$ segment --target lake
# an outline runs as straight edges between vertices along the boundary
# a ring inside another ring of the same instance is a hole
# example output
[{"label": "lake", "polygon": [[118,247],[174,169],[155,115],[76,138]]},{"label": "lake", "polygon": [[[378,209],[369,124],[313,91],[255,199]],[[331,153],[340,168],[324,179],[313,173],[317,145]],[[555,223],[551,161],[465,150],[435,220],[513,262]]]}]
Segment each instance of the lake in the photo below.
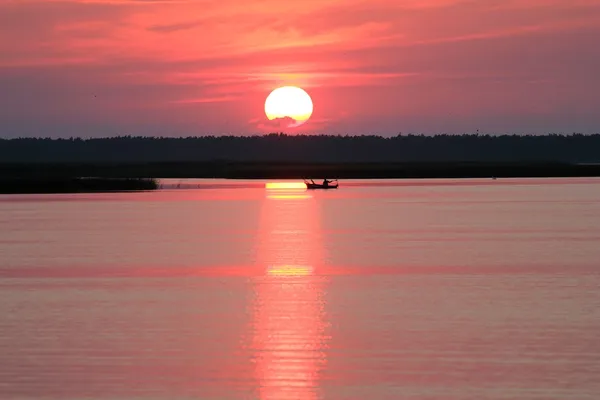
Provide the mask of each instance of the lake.
[{"label": "lake", "polygon": [[160,191],[137,193],[34,195],[0,195],[0,399],[264,399],[521,399],[600,399],[600,179],[550,179],[342,181],[339,190],[308,191],[288,182],[205,180],[165,180]]}]

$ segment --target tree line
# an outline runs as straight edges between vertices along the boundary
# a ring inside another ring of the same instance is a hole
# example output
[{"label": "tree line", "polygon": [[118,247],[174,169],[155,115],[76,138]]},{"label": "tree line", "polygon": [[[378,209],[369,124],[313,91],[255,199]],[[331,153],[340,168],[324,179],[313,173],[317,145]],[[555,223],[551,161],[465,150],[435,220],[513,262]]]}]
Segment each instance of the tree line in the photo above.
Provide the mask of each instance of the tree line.
[{"label": "tree line", "polygon": [[0,139],[0,163],[138,163],[161,162],[273,162],[312,163],[401,162],[546,162],[591,163],[600,162],[600,134],[586,135],[582,134],[512,135],[486,135],[476,134],[454,135],[400,135],[389,137],[372,135],[350,136],[324,135],[291,135],[275,133],[261,136],[207,136],[172,138],[166,137],[123,136],[107,138],[28,138]]}]

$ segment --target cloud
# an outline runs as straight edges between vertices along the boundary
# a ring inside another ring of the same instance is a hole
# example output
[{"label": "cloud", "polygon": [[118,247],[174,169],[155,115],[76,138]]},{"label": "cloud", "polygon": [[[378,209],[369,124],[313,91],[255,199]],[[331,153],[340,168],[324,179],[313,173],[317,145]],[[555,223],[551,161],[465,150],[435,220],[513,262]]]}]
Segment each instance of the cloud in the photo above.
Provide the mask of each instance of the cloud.
[{"label": "cloud", "polygon": [[298,123],[295,119],[285,116],[287,117],[275,118],[271,120],[265,119],[257,120],[251,120],[251,123],[254,124],[258,122],[256,125],[256,129],[260,131],[277,132],[283,132],[293,130],[298,127]]},{"label": "cloud", "polygon": [[183,22],[171,24],[163,25],[154,25],[147,28],[149,31],[169,33],[174,32],[192,29],[202,25],[202,21],[192,21],[188,22]]},{"label": "cloud", "polygon": [[177,104],[182,104],[213,103],[226,102],[238,100],[240,98],[237,96],[218,96],[216,97],[206,97],[186,99],[176,100],[172,101],[172,103]]}]

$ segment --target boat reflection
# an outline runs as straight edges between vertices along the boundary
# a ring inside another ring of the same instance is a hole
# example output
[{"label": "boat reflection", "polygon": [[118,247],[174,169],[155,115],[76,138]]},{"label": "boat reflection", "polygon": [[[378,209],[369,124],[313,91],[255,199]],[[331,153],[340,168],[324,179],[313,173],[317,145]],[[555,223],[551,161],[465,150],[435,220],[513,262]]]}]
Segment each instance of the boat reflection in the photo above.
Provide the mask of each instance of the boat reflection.
[{"label": "boat reflection", "polygon": [[318,275],[317,270],[322,260],[319,232],[319,219],[316,201],[303,190],[287,189],[268,190],[263,206],[258,244],[257,262],[265,268],[264,273],[253,278],[253,294],[251,331],[252,335],[251,344],[258,397],[262,400],[287,399],[320,399],[320,377],[326,362],[327,328],[324,304],[325,277]]}]

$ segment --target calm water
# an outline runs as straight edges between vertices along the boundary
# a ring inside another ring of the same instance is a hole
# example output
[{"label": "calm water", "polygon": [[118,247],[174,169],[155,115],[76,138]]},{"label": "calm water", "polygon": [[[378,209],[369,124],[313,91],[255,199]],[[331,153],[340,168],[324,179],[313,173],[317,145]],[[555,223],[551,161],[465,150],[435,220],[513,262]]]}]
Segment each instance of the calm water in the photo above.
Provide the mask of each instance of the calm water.
[{"label": "calm water", "polygon": [[164,181],[166,189],[154,193],[0,196],[0,399],[421,399],[600,399],[600,180],[588,179],[501,180],[347,181],[338,191],[313,191],[266,186],[264,181]]}]

